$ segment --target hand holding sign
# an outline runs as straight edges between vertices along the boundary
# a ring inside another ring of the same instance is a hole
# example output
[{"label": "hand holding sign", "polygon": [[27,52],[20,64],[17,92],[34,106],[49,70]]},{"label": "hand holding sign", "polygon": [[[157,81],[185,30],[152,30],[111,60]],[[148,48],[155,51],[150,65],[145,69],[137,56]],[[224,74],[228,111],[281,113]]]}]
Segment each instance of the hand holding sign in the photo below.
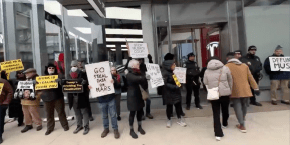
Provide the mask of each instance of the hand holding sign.
[{"label": "hand holding sign", "polygon": [[173,71],[180,83],[186,83],[186,68],[179,67],[175,67],[175,70]]},{"label": "hand holding sign", "polygon": [[271,71],[290,71],[290,57],[269,57],[270,64],[271,68]]},{"label": "hand holding sign", "polygon": [[49,76],[42,76],[36,77],[36,83],[35,90],[43,90],[47,89],[58,88],[58,82],[55,81],[58,79],[58,75],[51,75]]},{"label": "hand holding sign", "polygon": [[147,58],[149,53],[147,45],[147,43],[129,43],[129,50],[128,48],[129,52],[128,50],[130,56],[133,58]]},{"label": "hand holding sign", "polygon": [[154,64],[146,63],[147,73],[148,75],[149,73],[150,79],[150,80],[152,88],[155,88],[159,86],[163,86],[164,85],[164,81],[162,76],[160,68],[158,64]]}]

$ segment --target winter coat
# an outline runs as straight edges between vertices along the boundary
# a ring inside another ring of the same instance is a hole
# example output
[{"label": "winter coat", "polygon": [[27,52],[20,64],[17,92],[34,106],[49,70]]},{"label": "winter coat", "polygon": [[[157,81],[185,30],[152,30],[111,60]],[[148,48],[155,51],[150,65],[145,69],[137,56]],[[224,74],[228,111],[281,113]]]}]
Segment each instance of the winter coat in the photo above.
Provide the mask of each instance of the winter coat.
[{"label": "winter coat", "polygon": [[[21,103],[21,99],[17,98],[12,98],[12,99],[9,105],[8,112],[9,118],[19,117],[19,116],[23,115],[22,107]],[[18,85],[18,82],[22,80],[17,81],[19,80],[16,80],[10,79],[9,82],[11,81],[10,85],[12,86],[13,90],[13,94],[14,94],[16,89]]]},{"label": "winter coat", "polygon": [[[82,109],[88,107],[90,105],[89,98],[89,94],[88,81],[87,76],[85,72],[79,70],[78,72],[78,76],[77,78],[81,83],[84,79],[86,82],[87,83],[83,85],[83,93],[68,93],[68,97],[69,107],[71,109],[73,105],[74,97],[74,95],[78,96],[78,102],[77,109]],[[69,79],[73,79],[70,76],[69,74]]]},{"label": "winter coat", "polygon": [[4,79],[0,78],[0,83],[1,83],[5,84],[3,86],[2,91],[0,95],[0,105],[9,105],[9,104],[11,101],[13,97],[13,91],[12,87],[8,81]]},{"label": "winter coat", "polygon": [[162,92],[163,104],[166,105],[171,105],[175,104],[179,102],[181,102],[181,93],[180,89],[176,84],[173,78],[174,73],[173,72],[171,69],[171,67],[174,62],[173,60],[167,60],[163,62],[162,71],[162,73],[164,81],[165,84],[164,84]]},{"label": "winter coat", "polygon": [[217,87],[219,88],[219,95],[222,96],[228,96],[232,94],[232,91],[233,81],[230,69],[221,62],[222,61],[216,60],[211,60],[208,64],[207,69],[205,72],[203,81],[205,85],[208,85],[208,89],[211,89]]},{"label": "winter coat", "polygon": [[232,75],[233,81],[232,93],[231,98],[239,98],[248,97],[252,97],[253,95],[251,91],[251,88],[256,89],[254,90],[259,89],[258,86],[251,73],[248,66],[237,59],[230,59],[226,65],[230,70]]},{"label": "winter coat", "polygon": [[[35,89],[35,95],[36,99],[35,100],[21,99],[21,104],[24,105],[35,106],[39,106],[40,102],[40,97],[42,93],[42,91],[36,91]],[[37,76],[38,78],[38,74],[33,74],[35,75],[30,78],[25,81],[35,81],[36,79]]]},{"label": "winter coat", "polygon": [[[273,54],[274,55],[270,56],[265,60],[264,65],[265,72],[270,76],[270,80],[286,80],[290,79],[290,72],[284,71],[271,71],[271,68],[269,58],[270,57],[280,57]],[[284,57],[284,55],[283,55],[280,56],[281,57]]]},{"label": "winter coat", "polygon": [[247,55],[240,58],[240,61],[243,63],[247,64],[251,72],[254,77],[258,77],[260,76],[260,72],[262,69],[262,64],[259,57],[255,55],[247,54]]},{"label": "winter coat", "polygon": [[198,84],[200,84],[199,79],[200,75],[200,71],[198,65],[195,61],[190,61],[188,60],[185,64],[185,66],[183,67],[187,68],[186,77],[187,80],[190,81],[194,81]]},{"label": "winter coat", "polygon": [[114,84],[115,94],[117,94],[117,95],[122,93],[121,87],[123,86],[121,85],[124,85],[123,79],[121,75],[119,74],[118,74],[120,77],[120,82],[117,81],[117,76],[112,75],[113,81],[114,79]]},{"label": "winter coat", "polygon": [[128,85],[127,98],[127,107],[129,111],[138,111],[142,109],[145,106],[144,101],[142,98],[141,90],[140,89],[139,84],[144,90],[148,89],[148,83],[146,77],[140,73],[135,72],[130,68],[128,68],[128,73],[126,76]]}]

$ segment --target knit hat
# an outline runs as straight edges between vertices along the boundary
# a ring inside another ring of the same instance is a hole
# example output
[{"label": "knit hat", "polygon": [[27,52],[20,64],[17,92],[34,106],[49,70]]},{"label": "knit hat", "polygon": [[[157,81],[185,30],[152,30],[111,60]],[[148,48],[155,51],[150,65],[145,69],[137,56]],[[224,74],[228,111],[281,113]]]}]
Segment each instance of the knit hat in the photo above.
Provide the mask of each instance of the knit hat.
[{"label": "knit hat", "polygon": [[187,55],[189,60],[189,57],[194,56],[195,58],[195,54],[194,53],[190,53]]},{"label": "knit hat", "polygon": [[175,56],[173,54],[169,53],[168,53],[164,56],[164,60],[173,60]]},{"label": "knit hat", "polygon": [[78,61],[77,60],[73,60],[71,63],[72,68],[73,67],[78,65]]},{"label": "knit hat", "polygon": [[248,51],[253,50],[257,50],[256,46],[253,45],[249,47],[248,50]]},{"label": "knit hat", "polygon": [[282,50],[284,48],[279,45],[275,48],[275,51],[280,50]]}]

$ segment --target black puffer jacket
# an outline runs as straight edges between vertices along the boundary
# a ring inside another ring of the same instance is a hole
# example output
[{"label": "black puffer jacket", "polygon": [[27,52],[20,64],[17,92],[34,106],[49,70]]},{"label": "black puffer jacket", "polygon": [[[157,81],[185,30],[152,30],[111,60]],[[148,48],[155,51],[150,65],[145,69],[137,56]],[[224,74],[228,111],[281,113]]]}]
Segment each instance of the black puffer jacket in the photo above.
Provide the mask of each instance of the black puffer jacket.
[{"label": "black puffer jacket", "polygon": [[162,74],[164,79],[165,86],[164,84],[162,94],[163,100],[163,104],[166,105],[175,104],[181,101],[181,93],[180,89],[176,84],[173,78],[173,74],[174,74],[172,70],[171,71],[171,67],[174,62],[173,60],[167,60],[163,62],[162,70]]},{"label": "black puffer jacket", "polygon": [[260,72],[262,69],[262,64],[259,57],[255,55],[247,54],[247,55],[240,58],[240,60],[241,62],[246,64],[248,65],[252,75],[255,77],[259,77],[260,73]]},{"label": "black puffer jacket", "polygon": [[[64,94],[62,92],[62,87],[60,83],[59,82],[58,87],[59,88],[53,89],[42,90],[41,99],[45,102],[49,102],[60,99],[64,98]],[[54,64],[47,64],[49,65],[45,67],[45,71],[44,73],[45,75],[49,75],[48,70],[47,72],[48,67],[54,67],[55,69],[55,73],[51,75],[58,75],[56,67]]]},{"label": "black puffer jacket", "polygon": [[139,84],[145,90],[148,88],[148,84],[145,76],[140,73],[135,72],[130,68],[128,68],[129,73],[126,76],[128,85],[127,98],[127,107],[129,111],[138,111],[144,107],[145,106],[144,101],[142,98],[141,90],[140,89]]},{"label": "black puffer jacket", "polygon": [[185,68],[187,68],[186,77],[187,80],[190,81],[194,81],[199,83],[200,71],[198,65],[195,61],[192,61],[188,60],[185,64]]}]

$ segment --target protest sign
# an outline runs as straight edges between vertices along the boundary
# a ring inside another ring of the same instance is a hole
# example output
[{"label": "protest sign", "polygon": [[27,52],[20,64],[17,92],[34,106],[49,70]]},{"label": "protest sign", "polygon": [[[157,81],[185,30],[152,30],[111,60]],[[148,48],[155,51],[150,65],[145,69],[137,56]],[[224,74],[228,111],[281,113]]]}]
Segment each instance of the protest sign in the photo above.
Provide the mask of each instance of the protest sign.
[{"label": "protest sign", "polygon": [[129,43],[129,53],[130,53],[129,55],[133,58],[147,58],[149,53],[147,45],[147,43]]},{"label": "protest sign", "polygon": [[155,88],[159,86],[163,86],[164,85],[164,81],[162,76],[160,68],[158,64],[154,64],[146,63],[147,73],[149,73],[150,77],[150,80],[152,88]]},{"label": "protest sign", "polygon": [[80,81],[79,83],[78,80],[64,80],[64,82],[62,86],[63,88],[63,92],[66,93],[83,93],[83,86]]},{"label": "protest sign", "polygon": [[0,94],[1,96],[2,92],[4,86],[4,83],[0,83]]},{"label": "protest sign", "polygon": [[178,87],[181,87],[181,85],[179,81],[178,80],[178,79],[175,74],[173,75],[172,75],[175,82]]},{"label": "protest sign", "polygon": [[51,75],[49,76],[42,76],[36,77],[36,83],[35,90],[43,90],[47,89],[58,88],[58,82],[56,82],[56,79],[58,79],[58,75]]},{"label": "protest sign", "polygon": [[270,64],[271,70],[272,71],[290,71],[290,57],[269,57]]},{"label": "protest sign", "polygon": [[175,67],[174,73],[181,84],[182,83],[186,83],[186,68],[179,67]]},{"label": "protest sign", "polygon": [[15,100],[17,98],[22,99],[26,98],[24,99],[31,99],[31,100],[35,99],[35,96],[34,85],[33,81],[19,81],[17,86],[17,90],[16,88],[14,95]]},{"label": "protest sign", "polygon": [[111,94],[115,93],[114,86],[114,85],[115,84],[111,83],[112,77],[110,70],[109,62],[107,61],[103,62],[85,65],[86,70],[89,83],[90,86],[92,87],[91,92],[92,98],[94,98]]},{"label": "protest sign", "polygon": [[17,59],[19,60],[13,60],[2,62],[0,63],[1,67],[1,71],[6,71],[6,74],[8,81],[10,77],[10,72],[18,71],[23,70],[24,70],[24,67],[22,62],[21,59]]}]

